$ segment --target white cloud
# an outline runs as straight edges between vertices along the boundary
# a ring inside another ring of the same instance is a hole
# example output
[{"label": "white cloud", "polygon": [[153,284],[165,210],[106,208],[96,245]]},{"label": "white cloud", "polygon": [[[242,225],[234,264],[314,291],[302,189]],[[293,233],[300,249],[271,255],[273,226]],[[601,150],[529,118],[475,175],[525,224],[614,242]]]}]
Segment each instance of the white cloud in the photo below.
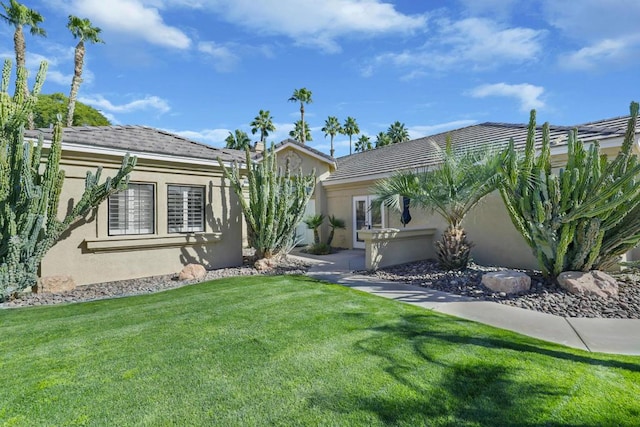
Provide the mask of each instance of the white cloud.
[{"label": "white cloud", "polygon": [[112,113],[128,113],[141,110],[157,110],[160,114],[168,112],[170,108],[167,101],[156,96],[149,96],[129,102],[125,104],[117,105],[108,100],[101,95],[96,95],[92,97],[80,97],[79,100],[84,103],[92,106],[97,109],[106,111]]},{"label": "white cloud", "polygon": [[558,63],[563,67],[575,69],[593,69],[626,63],[631,64],[637,64],[640,52],[640,2],[633,0],[604,1],[600,0],[582,0],[578,2],[568,2],[547,0],[544,4],[545,15],[548,22],[553,26],[560,30],[561,34],[579,44],[578,48],[564,53],[558,59]]},{"label": "white cloud", "polygon": [[599,42],[570,53],[566,56],[560,58],[559,62],[563,67],[578,69],[592,69],[606,63],[622,63],[627,59],[637,55],[640,48],[640,43],[635,44],[631,41],[619,39],[616,40],[606,39]]},{"label": "white cloud", "polygon": [[228,137],[230,130],[222,128],[218,129],[205,129],[198,131],[188,130],[180,131],[168,130],[169,132],[174,133],[183,137],[189,139],[196,141],[207,143],[218,146],[223,146],[226,144],[225,139]]},{"label": "white cloud", "polygon": [[457,129],[473,125],[477,123],[477,120],[467,119],[469,120],[459,120],[436,124],[432,125],[412,126],[408,128],[409,133],[412,139],[428,136],[443,132],[449,130]]},{"label": "white cloud", "polygon": [[377,57],[375,61],[377,65],[383,65],[393,64],[399,67],[422,67],[434,70],[442,71],[455,68],[468,67],[475,69],[490,69],[506,64],[521,63],[537,60],[542,50],[542,40],[545,35],[545,31],[521,27],[505,27],[491,20],[482,18],[469,18],[458,21],[452,21],[448,19],[441,19],[435,22],[434,35],[430,37],[422,47],[415,50],[408,50],[398,53],[386,53]]},{"label": "white cloud", "polygon": [[397,11],[393,4],[377,0],[260,0],[209,0],[201,3],[216,13],[221,13],[227,21],[267,34],[284,36],[293,39],[297,44],[318,47],[327,52],[339,52],[340,47],[336,39],[350,35],[371,36],[395,33],[406,33],[424,28],[427,18],[422,15],[406,15]]},{"label": "white cloud", "polygon": [[612,39],[625,38],[639,33],[638,21],[640,23],[640,3],[636,0],[617,0],[613,1],[593,0],[567,1],[544,0],[543,7],[547,21],[568,36],[580,41],[585,40],[589,43],[599,42],[605,39]]},{"label": "white cloud", "polygon": [[191,44],[190,38],[181,30],[165,23],[157,7],[147,6],[143,0],[74,0],[69,8],[76,15],[89,17],[93,24],[106,30],[124,34],[128,36],[145,40],[150,43],[166,47],[181,49],[188,49]]},{"label": "white cloud", "polygon": [[203,53],[207,54],[214,62],[214,68],[220,72],[228,72],[232,71],[240,59],[234,52],[232,52],[230,47],[221,45],[211,41],[207,42],[200,42],[198,45],[198,50]]},{"label": "white cloud", "polygon": [[491,96],[508,97],[514,98],[519,101],[521,110],[526,112],[532,109],[538,109],[544,107],[544,103],[539,97],[545,92],[543,87],[533,85],[525,83],[512,85],[504,83],[498,83],[494,84],[487,84],[479,86],[470,91],[469,95],[478,98],[483,98]]}]

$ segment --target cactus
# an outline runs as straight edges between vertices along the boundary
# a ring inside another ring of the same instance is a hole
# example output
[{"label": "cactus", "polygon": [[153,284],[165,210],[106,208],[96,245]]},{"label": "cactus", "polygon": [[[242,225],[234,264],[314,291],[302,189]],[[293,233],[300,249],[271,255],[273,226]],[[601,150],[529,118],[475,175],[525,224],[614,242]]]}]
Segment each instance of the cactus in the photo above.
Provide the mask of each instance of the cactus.
[{"label": "cactus", "polygon": [[300,169],[294,177],[290,172],[288,162],[284,172],[278,169],[276,155],[272,144],[270,149],[265,151],[262,161],[258,163],[252,162],[249,149],[246,149],[246,162],[248,185],[248,201],[244,194],[243,187],[244,180],[240,166],[236,161],[231,168],[227,168],[219,158],[218,161],[223,171],[225,178],[229,180],[233,189],[239,200],[247,223],[249,244],[254,247],[258,258],[269,258],[279,255],[286,255],[287,250],[291,249],[296,236],[296,228],[303,218],[306,206],[315,188],[315,170],[308,175],[304,175]]},{"label": "cactus", "polygon": [[584,271],[613,268],[619,261],[619,257],[640,243],[640,165],[636,155],[632,153],[639,105],[633,101],[624,141],[617,156],[611,161],[601,153],[597,142],[587,147],[577,138],[577,131],[570,131],[567,144],[568,158],[565,166],[557,173],[551,171],[550,154],[549,127],[546,123],[542,129],[542,145],[539,153],[536,157],[535,146],[536,120],[535,111],[531,112],[528,136],[523,156],[519,157],[512,141],[505,152],[502,172],[504,179],[500,187],[500,192],[513,223],[533,251],[544,274],[553,278],[564,271],[573,270]]},{"label": "cactus", "polygon": [[40,263],[47,252],[73,223],[84,216],[112,193],[126,188],[129,173],[137,160],[126,155],[120,169],[115,176],[100,184],[101,168],[95,174],[87,172],[84,194],[62,221],[57,217],[60,195],[65,176],[64,171],[59,169],[62,147],[62,128],[59,122],[55,125],[51,145],[45,163],[41,168],[42,136],[36,144],[24,140],[24,127],[35,104],[46,73],[46,63],[42,64],[36,78],[33,90],[26,97],[24,89],[28,83],[26,69],[18,68],[14,96],[9,95],[8,91],[11,63],[8,59],[4,64],[0,86],[0,279],[0,301],[36,283]]}]

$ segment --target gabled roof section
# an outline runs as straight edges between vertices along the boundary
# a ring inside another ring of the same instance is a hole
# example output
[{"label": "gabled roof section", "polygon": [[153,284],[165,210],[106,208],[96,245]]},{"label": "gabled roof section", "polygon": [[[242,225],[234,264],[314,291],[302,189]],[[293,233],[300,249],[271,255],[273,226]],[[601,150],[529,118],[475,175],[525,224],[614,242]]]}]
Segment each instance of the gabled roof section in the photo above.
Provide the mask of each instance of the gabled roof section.
[{"label": "gabled roof section", "polygon": [[[77,126],[63,128],[63,144],[75,144],[90,147],[96,147],[117,150],[134,154],[147,154],[215,161],[219,158],[223,161],[243,160],[244,153],[238,150],[216,148],[202,143],[196,142],[166,131],[143,126]],[[42,134],[45,140],[51,140],[53,131],[52,127],[25,131],[25,138],[37,138]]]},{"label": "gabled roof section", "polygon": [[[273,146],[276,153],[288,147],[290,147],[302,152],[321,161],[330,164],[334,170],[336,167],[336,159],[320,151],[299,142],[290,138],[288,138]],[[254,155],[254,159],[258,160],[262,158],[262,154],[261,153]]]},{"label": "gabled roof section", "polygon": [[[451,136],[453,146],[460,150],[471,150],[482,147],[491,146],[499,149],[506,146],[512,138],[516,148],[525,148],[528,128],[526,124],[491,123],[487,122],[387,146],[338,158],[337,163],[337,171],[324,181],[329,184],[344,181],[355,181],[378,178],[400,170],[425,168],[437,165],[440,161],[432,143],[444,148],[447,136]],[[623,126],[619,126],[617,122],[622,118],[574,127],[566,126],[550,126],[550,140],[553,147],[566,145],[568,133],[573,129],[577,129],[579,138],[585,142],[623,136],[626,128],[626,120]],[[542,127],[539,125],[535,144],[540,147],[542,136]],[[608,126],[601,127],[595,124],[600,123]]]}]

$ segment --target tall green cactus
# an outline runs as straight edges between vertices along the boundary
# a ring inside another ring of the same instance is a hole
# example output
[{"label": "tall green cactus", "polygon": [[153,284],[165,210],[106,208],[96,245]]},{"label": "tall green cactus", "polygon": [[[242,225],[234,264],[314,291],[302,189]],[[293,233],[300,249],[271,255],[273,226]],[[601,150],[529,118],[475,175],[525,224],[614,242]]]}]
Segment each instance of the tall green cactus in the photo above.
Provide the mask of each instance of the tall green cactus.
[{"label": "tall green cactus", "polygon": [[537,157],[535,146],[536,121],[535,110],[531,113],[528,136],[523,157],[516,152],[512,140],[505,152],[502,172],[505,177],[499,190],[513,223],[533,251],[544,274],[554,278],[563,271],[585,271],[611,268],[619,262],[621,256],[640,243],[640,165],[636,154],[632,153],[639,105],[633,101],[630,108],[631,114],[623,143],[617,156],[611,161],[601,153],[597,141],[587,147],[578,139],[576,130],[569,133],[566,165],[557,172],[551,171],[549,127],[546,122],[542,129],[542,146]]},{"label": "tall green cactus", "polygon": [[248,201],[245,197],[243,185],[244,179],[239,163],[235,163],[230,169],[224,166],[222,160],[218,160],[224,172],[224,176],[229,180],[234,191],[238,197],[247,223],[249,242],[255,249],[258,258],[269,258],[281,254],[291,247],[295,239],[296,228],[303,219],[306,206],[315,187],[315,171],[306,176],[300,171],[292,177],[287,163],[284,173],[277,167],[277,157],[272,145],[271,149],[265,151],[262,161],[257,163],[251,161],[250,150],[246,149],[246,161],[248,185]]},{"label": "tall green cactus", "polygon": [[24,96],[27,83],[27,73],[25,69],[18,69],[14,96],[9,96],[8,89],[11,67],[11,62],[7,60],[4,64],[0,87],[0,301],[36,283],[40,263],[47,252],[73,223],[85,215],[111,194],[125,188],[128,182],[128,175],[135,165],[137,159],[126,155],[119,170],[113,178],[108,178],[100,185],[101,167],[95,173],[87,172],[84,194],[61,221],[58,217],[58,209],[65,172],[59,168],[62,149],[62,129],[60,123],[56,124],[50,148],[45,163],[41,166],[43,143],[41,136],[36,144],[24,141],[24,129],[29,113],[33,111],[46,71],[46,63],[42,64],[36,78],[34,88],[28,96]]}]

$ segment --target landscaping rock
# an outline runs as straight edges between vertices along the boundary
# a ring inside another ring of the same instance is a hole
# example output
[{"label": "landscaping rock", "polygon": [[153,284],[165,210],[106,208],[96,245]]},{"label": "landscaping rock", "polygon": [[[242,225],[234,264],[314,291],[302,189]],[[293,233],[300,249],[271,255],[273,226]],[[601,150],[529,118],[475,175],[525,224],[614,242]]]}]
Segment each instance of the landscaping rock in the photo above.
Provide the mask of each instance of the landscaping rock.
[{"label": "landscaping rock", "polygon": [[60,293],[74,290],[76,286],[74,279],[70,276],[66,275],[58,275],[54,276],[46,276],[39,279],[36,285],[31,289],[35,293]]},{"label": "landscaping rock", "polygon": [[259,271],[261,272],[266,271],[273,269],[276,264],[277,264],[275,260],[266,258],[262,258],[257,260],[254,264],[254,268]]},{"label": "landscaping rock", "polygon": [[495,292],[503,292],[506,294],[514,294],[527,291],[531,288],[531,278],[526,273],[509,270],[505,270],[503,271],[499,271],[487,273],[482,276],[482,284]]},{"label": "landscaping rock", "polygon": [[559,286],[576,295],[595,295],[605,299],[618,296],[618,285],[617,280],[605,273],[600,271],[595,270],[588,272],[575,272],[571,271],[561,273],[557,279]]},{"label": "landscaping rock", "polygon": [[199,280],[205,277],[207,273],[205,267],[199,264],[187,264],[182,270],[179,274],[179,280]]}]

